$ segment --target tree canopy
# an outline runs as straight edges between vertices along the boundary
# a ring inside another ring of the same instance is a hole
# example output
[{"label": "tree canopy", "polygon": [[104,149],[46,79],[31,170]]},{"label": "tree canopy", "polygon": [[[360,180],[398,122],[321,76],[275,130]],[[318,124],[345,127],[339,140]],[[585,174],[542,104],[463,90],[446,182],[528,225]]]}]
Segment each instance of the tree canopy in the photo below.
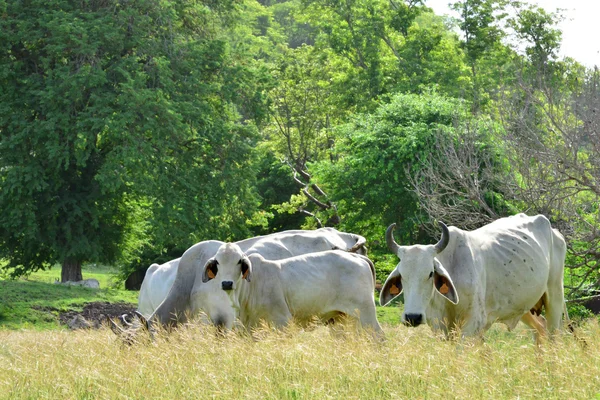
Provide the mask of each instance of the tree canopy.
[{"label": "tree canopy", "polygon": [[408,243],[436,241],[435,219],[469,229],[514,212],[544,213],[566,237],[569,245],[567,283],[572,294],[600,287],[597,144],[598,72],[557,56],[561,38],[559,12],[508,0],[456,0],[451,6],[460,15],[455,19],[435,15],[424,0],[199,0],[182,2],[167,0],[88,0],[0,2],[0,261],[14,277],[61,262],[64,280],[79,279],[83,262],[106,262],[120,265],[126,270],[177,257],[193,243],[207,239],[233,240],[274,231],[330,225],[367,236],[375,258],[384,253],[383,236],[387,224],[398,223],[400,239]]},{"label": "tree canopy", "polygon": [[0,250],[16,274],[61,262],[65,266],[91,260],[113,262],[149,239],[162,246],[177,246],[184,248],[207,235],[227,235],[247,233],[244,220],[255,210],[258,200],[254,190],[250,150],[257,139],[256,126],[245,121],[259,118],[265,103],[262,70],[246,55],[237,53],[228,42],[227,33],[235,4],[204,2],[169,2],[146,0],[123,3],[119,1],[51,2],[38,1],[9,3],[0,22],[1,59],[0,154],[1,209]]}]

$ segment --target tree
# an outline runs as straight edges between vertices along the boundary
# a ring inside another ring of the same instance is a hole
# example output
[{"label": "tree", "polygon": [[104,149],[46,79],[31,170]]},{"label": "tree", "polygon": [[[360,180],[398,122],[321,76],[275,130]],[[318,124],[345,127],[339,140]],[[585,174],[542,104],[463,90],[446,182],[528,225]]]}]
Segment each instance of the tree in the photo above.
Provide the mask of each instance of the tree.
[{"label": "tree", "polygon": [[143,241],[155,240],[159,245],[190,243],[206,236],[229,237],[246,233],[245,221],[259,203],[252,185],[251,151],[257,135],[251,120],[264,112],[260,71],[229,47],[225,33],[232,21],[235,1],[213,1],[175,2],[154,0],[73,2],[65,0],[52,2],[36,0],[6,3],[0,23],[0,249],[0,255],[15,276],[62,263],[62,280],[81,280],[81,264],[85,261],[113,262],[133,247],[138,249]]},{"label": "tree", "polygon": [[552,65],[550,62],[556,59],[558,51],[560,47],[562,32],[556,27],[563,17],[557,12],[549,12],[538,6],[530,6],[520,10],[514,18],[509,19],[509,24],[515,32],[517,39],[526,44],[525,53],[533,65],[538,68],[544,68]]},{"label": "tree", "polygon": [[585,294],[587,290],[600,288],[600,235],[598,231],[600,216],[598,209],[600,190],[600,168],[596,155],[600,150],[598,133],[599,77],[598,70],[588,70],[572,60],[558,60],[557,54],[560,46],[561,32],[556,26],[562,16],[557,12],[549,12],[534,6],[522,9],[509,21],[524,50],[514,84],[502,88],[503,95],[499,102],[499,115],[506,131],[505,141],[509,160],[515,179],[507,188],[507,194],[518,200],[521,209],[546,214],[567,240],[568,252],[565,286],[570,296]]},{"label": "tree", "polygon": [[[319,227],[324,226],[318,213],[325,211],[330,225],[335,225],[339,219],[335,205],[326,200],[326,196],[316,183],[311,182],[311,176],[308,171],[308,164],[323,158],[332,144],[331,124],[339,120],[341,112],[335,109],[333,99],[335,95],[331,87],[332,69],[326,57],[309,46],[302,46],[295,49],[287,49],[281,57],[273,74],[278,83],[270,92],[272,103],[271,124],[266,127],[263,132],[269,138],[267,146],[274,151],[291,170],[293,181],[301,192],[301,196],[295,198],[293,207],[301,213],[314,219]],[[289,205],[278,210],[290,212]]]},{"label": "tree", "polygon": [[435,139],[434,150],[420,158],[421,166],[407,176],[417,196],[420,206],[432,220],[437,220],[469,230],[478,228],[498,218],[518,213],[518,209],[509,201],[513,198],[507,198],[505,184],[510,181],[511,174],[507,159],[498,139],[503,135],[502,126],[482,116],[455,122],[454,135],[437,135]]},{"label": "tree", "polygon": [[331,192],[331,200],[336,203],[341,214],[344,218],[342,226],[350,231],[360,232],[366,237],[379,239],[384,243],[383,234],[387,225],[393,222],[398,224],[397,233],[407,243],[419,241],[429,238],[423,228],[423,221],[427,216],[421,209],[408,177],[423,168],[425,157],[435,150],[436,136],[456,137],[454,124],[467,116],[465,105],[458,100],[448,98],[432,93],[420,95],[396,94],[388,104],[381,105],[375,112],[358,116],[350,123],[339,126],[336,130],[336,144],[333,150],[335,157],[330,161],[321,161],[313,166],[313,171],[326,191]]},{"label": "tree", "polygon": [[462,45],[471,71],[472,87],[472,93],[470,97],[473,107],[473,111],[477,111],[484,102],[482,90],[487,88],[485,84],[485,75],[507,62],[507,57],[494,57],[494,68],[485,68],[480,64],[490,57],[497,51],[503,52],[504,47],[499,41],[505,36],[498,23],[506,16],[504,9],[509,1],[503,0],[463,0],[452,4],[452,8],[459,14],[458,25],[463,35]]},{"label": "tree", "polygon": [[359,112],[372,112],[382,100],[386,100],[397,91],[419,93],[431,87],[438,87],[440,92],[447,93],[454,91],[465,74],[461,52],[454,34],[444,24],[442,19],[430,13],[421,0],[395,1],[373,0],[350,0],[344,1],[322,0],[302,0],[306,7],[298,18],[314,27],[318,33],[314,43],[317,49],[326,49],[336,61],[337,72],[335,80],[341,108]]},{"label": "tree", "polygon": [[[568,271],[565,285],[572,295],[585,293],[588,288],[600,289],[600,210],[600,165],[597,155],[600,150],[600,119],[598,111],[600,106],[600,80],[598,70],[584,72],[581,66],[555,62],[553,66],[539,70],[539,75],[529,75],[530,79],[522,80],[504,101],[502,112],[507,133],[506,140],[510,150],[510,162],[517,180],[510,188],[513,196],[521,201],[524,208],[547,215],[566,238],[568,249]],[[548,71],[552,71],[567,79],[548,76]]]}]

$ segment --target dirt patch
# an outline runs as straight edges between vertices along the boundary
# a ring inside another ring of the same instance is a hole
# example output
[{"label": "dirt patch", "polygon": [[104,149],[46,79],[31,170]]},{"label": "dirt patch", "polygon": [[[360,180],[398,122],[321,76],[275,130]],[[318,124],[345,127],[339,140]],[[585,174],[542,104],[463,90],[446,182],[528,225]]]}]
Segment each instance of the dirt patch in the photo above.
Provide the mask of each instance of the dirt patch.
[{"label": "dirt patch", "polygon": [[64,312],[59,312],[59,320],[61,324],[72,327],[71,322],[76,318],[80,319],[82,318],[87,321],[90,327],[97,328],[101,327],[107,320],[107,318],[115,318],[123,314],[132,312],[136,309],[135,305],[128,303],[93,302],[85,304],[82,311],[71,310]]}]

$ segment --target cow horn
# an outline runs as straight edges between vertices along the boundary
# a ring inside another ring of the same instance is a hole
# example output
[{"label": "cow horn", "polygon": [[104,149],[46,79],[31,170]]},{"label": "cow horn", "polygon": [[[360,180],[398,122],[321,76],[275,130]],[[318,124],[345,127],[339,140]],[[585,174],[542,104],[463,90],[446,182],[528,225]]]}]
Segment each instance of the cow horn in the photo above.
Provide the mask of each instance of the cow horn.
[{"label": "cow horn", "polygon": [[439,253],[443,251],[447,246],[449,242],[449,232],[448,228],[443,222],[439,221],[438,222],[439,225],[442,230],[442,236],[440,240],[435,246],[436,252]]},{"label": "cow horn", "polygon": [[357,236],[356,238],[357,242],[347,251],[350,252],[355,253],[358,252],[361,248],[365,248],[366,240],[364,237]]},{"label": "cow horn", "polygon": [[149,329],[149,324],[147,319],[137,310],[136,310],[132,312],[137,316],[140,321],[146,328],[147,329]]},{"label": "cow horn", "polygon": [[124,329],[122,328],[114,322],[112,318],[108,318],[108,321],[111,329],[115,334],[119,335],[124,333]]},{"label": "cow horn", "polygon": [[130,327],[133,325],[127,321],[127,318],[128,314],[126,313],[124,314],[123,314],[118,317],[122,325]]},{"label": "cow horn", "polygon": [[393,223],[387,228],[386,233],[386,239],[387,245],[390,251],[395,254],[398,254],[399,246],[395,241],[393,237],[393,232],[397,224]]}]

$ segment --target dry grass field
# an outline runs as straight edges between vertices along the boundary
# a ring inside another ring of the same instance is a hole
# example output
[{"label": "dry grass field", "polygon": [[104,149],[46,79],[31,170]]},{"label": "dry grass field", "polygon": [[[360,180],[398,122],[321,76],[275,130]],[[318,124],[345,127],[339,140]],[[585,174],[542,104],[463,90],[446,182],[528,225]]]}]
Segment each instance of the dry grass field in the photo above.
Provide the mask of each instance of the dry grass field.
[{"label": "dry grass field", "polygon": [[293,327],[284,332],[262,329],[251,336],[234,332],[219,338],[213,328],[194,325],[185,326],[170,334],[160,333],[152,340],[142,338],[131,346],[125,345],[108,329],[84,331],[0,331],[0,399],[178,399],[182,398],[265,399],[437,399],[441,398],[462,399],[600,399],[600,325],[593,318],[578,328],[578,340],[571,335],[563,334],[540,348],[533,345],[530,333],[521,326],[514,332],[508,332],[500,326],[488,331],[483,343],[470,340],[446,341],[434,336],[427,326],[411,329],[399,326],[384,326],[387,338],[383,343],[373,342],[368,335],[345,331],[333,335],[328,327],[318,326],[307,329]]}]

